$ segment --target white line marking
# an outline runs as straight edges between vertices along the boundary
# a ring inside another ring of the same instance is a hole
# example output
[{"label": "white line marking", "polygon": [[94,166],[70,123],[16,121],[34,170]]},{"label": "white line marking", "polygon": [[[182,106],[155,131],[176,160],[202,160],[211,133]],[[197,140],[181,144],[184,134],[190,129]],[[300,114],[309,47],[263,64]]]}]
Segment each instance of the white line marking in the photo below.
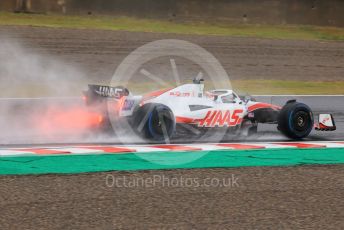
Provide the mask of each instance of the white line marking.
[{"label": "white line marking", "polygon": [[136,150],[136,153],[147,152],[156,152],[167,151],[171,151],[168,149],[155,148],[152,146],[128,146],[128,148]]},{"label": "white line marking", "polygon": [[257,146],[261,146],[267,148],[265,149],[270,149],[285,148],[298,148],[295,146],[289,146],[277,144],[271,143],[254,143],[253,145]]},{"label": "white line marking", "polygon": [[83,98],[79,97],[43,97],[27,98],[22,98],[18,97],[20,98],[0,98],[0,100],[47,100],[52,99],[50,100],[61,99],[80,99],[80,100]]},{"label": "white line marking", "polygon": [[[43,149],[69,152],[72,154],[83,154],[104,153],[103,150],[92,149],[92,147],[98,147],[93,145],[87,146],[76,146],[46,147],[38,146],[40,147],[22,148],[18,148],[0,149],[0,156],[7,156],[32,155],[36,155],[34,152],[30,152],[30,148],[33,151],[36,149]],[[222,143],[225,144],[231,144],[261,146],[267,149],[274,149],[281,148],[279,149],[293,148],[297,148],[296,144],[305,144],[322,145],[328,148],[344,148],[344,143],[337,143],[341,141],[308,141],[304,142],[282,142],[276,143],[272,142],[266,143],[255,143],[251,142],[241,143]],[[178,149],[158,148],[157,145],[105,145],[103,146],[98,146],[104,148],[109,147],[129,149],[136,150],[136,153],[154,152],[169,151],[178,151]],[[172,144],[178,146],[183,146],[193,148],[198,148],[203,149],[199,151],[225,150],[234,150],[237,148],[233,147],[219,146],[220,143],[208,143],[204,144]],[[281,143],[295,144],[295,146],[286,145],[278,144]],[[18,151],[21,149],[25,149],[25,151]],[[130,153],[128,152],[122,152],[125,153]]]},{"label": "white line marking", "polygon": [[187,145],[187,147],[200,148],[203,150],[201,151],[207,151],[218,150],[233,149],[235,148],[225,147],[215,145],[207,144],[201,144],[199,145]]},{"label": "white line marking", "polygon": [[31,155],[36,153],[31,152],[27,151],[29,152],[18,151],[12,150],[8,149],[10,150],[0,150],[0,156],[10,156],[14,155],[12,156],[23,155],[29,155],[27,154]]},{"label": "white line marking", "polygon": [[49,150],[64,151],[71,152],[69,153],[74,154],[91,153],[102,153],[105,151],[92,149],[82,148],[76,148],[72,147],[70,148],[49,148]]},{"label": "white line marking", "polygon": [[325,144],[327,148],[344,148],[344,144],[334,143],[324,143],[324,146]]},{"label": "white line marking", "polygon": [[315,144],[320,144],[324,145],[328,148],[344,148],[344,144],[337,143],[323,142],[319,143],[319,142]]},{"label": "white line marking", "polygon": [[344,97],[344,95],[251,95],[254,96],[269,97]]}]

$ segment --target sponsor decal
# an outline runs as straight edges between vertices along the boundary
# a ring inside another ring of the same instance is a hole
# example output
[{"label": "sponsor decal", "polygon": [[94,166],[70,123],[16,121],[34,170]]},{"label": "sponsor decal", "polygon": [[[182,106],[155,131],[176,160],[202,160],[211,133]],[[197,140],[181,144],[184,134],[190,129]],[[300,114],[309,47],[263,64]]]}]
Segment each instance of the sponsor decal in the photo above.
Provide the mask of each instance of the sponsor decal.
[{"label": "sponsor decal", "polygon": [[208,111],[205,117],[197,122],[198,126],[201,127],[212,127],[219,126],[217,127],[230,126],[235,126],[239,124],[241,124],[242,120],[241,116],[243,112],[244,111],[240,109],[238,110],[234,110],[231,114],[231,111],[227,110],[226,111],[218,110]]},{"label": "sponsor decal", "polygon": [[330,121],[330,117],[327,117],[323,119],[322,123],[325,124],[326,122]]},{"label": "sponsor decal", "polygon": [[171,96],[182,97],[194,97],[194,92],[185,92],[175,91],[171,91],[169,95]]},{"label": "sponsor decal", "polygon": [[105,97],[109,97],[120,98],[121,96],[121,92],[122,94],[123,90],[122,88],[111,87],[105,86],[99,86],[99,89],[95,91],[98,94]]}]

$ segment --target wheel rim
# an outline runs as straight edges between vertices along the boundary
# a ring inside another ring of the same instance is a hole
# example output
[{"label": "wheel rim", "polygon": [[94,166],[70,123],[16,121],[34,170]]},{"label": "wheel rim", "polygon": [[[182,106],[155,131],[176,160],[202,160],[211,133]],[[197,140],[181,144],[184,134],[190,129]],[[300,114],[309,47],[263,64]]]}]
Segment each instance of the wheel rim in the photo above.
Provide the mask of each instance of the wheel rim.
[{"label": "wheel rim", "polygon": [[[172,126],[171,113],[170,115],[169,111],[163,110],[156,110],[152,112],[149,117],[149,129],[150,133],[153,137],[168,138],[169,138],[171,132]],[[164,134],[164,133],[166,129],[166,134]],[[167,135],[167,137],[164,136]]]},{"label": "wheel rim", "polygon": [[308,113],[304,111],[299,111],[295,113],[293,121],[293,126],[295,130],[299,132],[303,132],[309,129],[310,117],[309,113]]}]

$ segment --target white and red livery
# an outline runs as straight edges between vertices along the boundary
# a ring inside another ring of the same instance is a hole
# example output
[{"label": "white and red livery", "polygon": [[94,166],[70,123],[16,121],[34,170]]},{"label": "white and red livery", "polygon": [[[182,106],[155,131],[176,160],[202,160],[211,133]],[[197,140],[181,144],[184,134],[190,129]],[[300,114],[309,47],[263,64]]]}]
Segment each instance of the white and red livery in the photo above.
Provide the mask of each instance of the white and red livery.
[{"label": "white and red livery", "polygon": [[[247,97],[243,98],[238,96],[235,92],[229,89],[218,89],[204,92],[204,88],[203,79],[195,79],[193,83],[181,85],[176,87],[152,92],[141,96],[134,96],[125,87],[116,87],[89,85],[89,90],[84,92],[85,98],[88,105],[102,104],[107,103],[114,103],[115,106],[106,106],[107,111],[102,113],[107,119],[110,114],[120,120],[124,118],[137,133],[148,139],[158,141],[165,141],[174,137],[181,130],[185,131],[185,127],[189,126],[194,130],[224,129],[241,133],[244,131],[248,134],[257,132],[257,127],[259,123],[263,123],[276,124],[278,130],[290,138],[295,139],[301,139],[307,137],[314,127],[318,130],[335,130],[333,118],[331,114],[320,114],[318,118],[322,119],[318,124],[314,126],[313,113],[309,107],[303,103],[299,103],[294,100],[289,101],[282,107],[267,103],[257,102],[251,98]],[[104,122],[104,125],[109,125],[109,122]],[[109,107],[114,111],[108,111]]]}]

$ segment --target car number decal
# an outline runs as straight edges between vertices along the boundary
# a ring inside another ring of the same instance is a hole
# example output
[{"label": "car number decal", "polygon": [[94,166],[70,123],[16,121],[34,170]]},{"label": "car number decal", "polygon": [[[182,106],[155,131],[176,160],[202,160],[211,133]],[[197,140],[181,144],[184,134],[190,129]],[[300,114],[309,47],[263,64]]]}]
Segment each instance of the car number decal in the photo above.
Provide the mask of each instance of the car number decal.
[{"label": "car number decal", "polygon": [[134,100],[130,100],[126,99],[123,105],[122,110],[126,111],[131,110],[134,105],[135,101]]}]

